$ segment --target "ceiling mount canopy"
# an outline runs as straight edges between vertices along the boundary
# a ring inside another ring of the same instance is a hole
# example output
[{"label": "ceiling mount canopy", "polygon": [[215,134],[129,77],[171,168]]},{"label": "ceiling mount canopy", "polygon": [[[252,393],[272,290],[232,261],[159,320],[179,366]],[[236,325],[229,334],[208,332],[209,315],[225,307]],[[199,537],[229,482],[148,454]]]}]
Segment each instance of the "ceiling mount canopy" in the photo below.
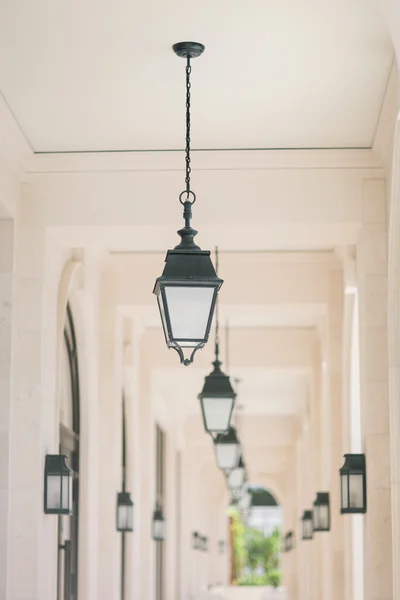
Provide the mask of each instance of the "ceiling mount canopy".
[{"label": "ceiling mount canopy", "polygon": [[[181,241],[173,250],[168,250],[163,273],[156,281],[153,292],[157,298],[167,346],[176,350],[180,357],[181,363],[187,366],[192,363],[197,350],[204,347],[208,340],[218,292],[223,282],[217,275],[210,257],[210,251],[202,251],[193,241],[198,232],[191,227],[192,207],[196,200],[196,195],[191,188],[191,136],[191,80],[191,59],[200,56],[204,50],[204,46],[197,42],[179,42],[172,47],[178,56],[186,59],[186,106],[185,189],[179,196],[179,200],[183,207],[184,227],[178,231]],[[183,353],[186,348],[188,352],[188,357]]]}]

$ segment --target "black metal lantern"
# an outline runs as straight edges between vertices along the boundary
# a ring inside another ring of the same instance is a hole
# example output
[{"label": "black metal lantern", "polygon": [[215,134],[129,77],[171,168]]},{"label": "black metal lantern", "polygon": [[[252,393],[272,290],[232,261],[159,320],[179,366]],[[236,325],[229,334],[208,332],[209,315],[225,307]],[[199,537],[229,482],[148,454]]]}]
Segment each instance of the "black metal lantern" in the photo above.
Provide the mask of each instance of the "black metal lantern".
[{"label": "black metal lantern", "polygon": [[341,486],[341,514],[349,514],[366,513],[367,502],[366,485],[366,463],[364,454],[344,454],[345,461],[340,470]]},{"label": "black metal lantern", "polygon": [[[187,366],[192,362],[196,351],[207,344],[218,292],[223,282],[217,275],[210,257],[210,251],[203,251],[193,242],[197,232],[191,226],[192,206],[196,200],[196,196],[190,187],[190,104],[191,100],[190,89],[191,59],[200,56],[204,50],[203,44],[192,42],[181,42],[172,47],[177,55],[186,59],[186,187],[178,198],[184,207],[185,227],[178,231],[182,242],[172,250],[168,250],[163,273],[156,281],[153,292],[157,295],[158,303],[167,346],[177,351],[183,364]],[[190,350],[190,356],[185,358],[184,349]]]},{"label": "black metal lantern", "polygon": [[330,498],[328,492],[318,492],[315,499],[313,506],[313,530],[316,532],[330,531]]},{"label": "black metal lantern", "polygon": [[197,550],[199,549],[200,537],[198,533],[199,532],[193,532],[192,537],[192,545],[193,549]]},{"label": "black metal lantern", "polygon": [[238,466],[241,455],[241,448],[240,443],[237,437],[236,430],[234,427],[230,427],[228,431],[217,435],[214,442],[217,464],[219,468],[227,472],[228,472],[234,469]]},{"label": "black metal lantern", "polygon": [[117,494],[116,521],[116,525],[117,531],[124,532],[129,532],[133,531],[133,509],[134,505],[128,492],[122,491]]},{"label": "black metal lantern", "polygon": [[205,552],[207,552],[208,548],[208,538],[205,536],[203,536],[199,539],[201,539],[201,550]]},{"label": "black metal lantern", "polygon": [[241,492],[240,497],[243,497],[245,492],[244,493],[243,487],[245,482],[246,476],[246,471],[242,455],[239,460],[238,466],[232,470],[227,474],[227,478],[228,486],[231,491],[238,490]]},{"label": "black metal lantern", "polygon": [[223,554],[224,552],[225,547],[225,543],[224,540],[220,540],[218,543],[219,550],[219,554]]},{"label": "black metal lantern", "polygon": [[246,486],[242,494],[240,499],[239,504],[242,509],[246,509],[250,507],[251,505],[252,498],[252,494],[247,486]]},{"label": "black metal lantern", "polygon": [[294,536],[293,531],[290,531],[286,533],[284,540],[284,551],[287,552],[291,551],[293,548],[293,540]]},{"label": "black metal lantern", "polygon": [[302,539],[305,540],[311,540],[313,537],[313,522],[312,511],[310,510],[305,510],[302,517]]},{"label": "black metal lantern", "polygon": [[47,514],[68,515],[72,515],[72,500],[73,478],[73,472],[66,463],[67,456],[63,455],[46,455],[45,461],[44,484],[44,512]]},{"label": "black metal lantern", "polygon": [[156,508],[153,514],[152,529],[152,534],[153,540],[161,542],[165,540],[165,523],[161,506],[156,504]]}]

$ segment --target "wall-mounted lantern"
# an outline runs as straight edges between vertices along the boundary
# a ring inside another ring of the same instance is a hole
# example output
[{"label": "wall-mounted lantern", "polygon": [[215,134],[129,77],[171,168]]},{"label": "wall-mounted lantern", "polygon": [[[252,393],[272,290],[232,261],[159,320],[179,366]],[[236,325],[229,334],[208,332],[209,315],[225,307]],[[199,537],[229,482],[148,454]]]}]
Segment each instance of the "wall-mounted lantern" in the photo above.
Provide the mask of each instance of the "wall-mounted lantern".
[{"label": "wall-mounted lantern", "polygon": [[206,552],[208,549],[208,538],[205,536],[199,536],[199,549],[202,551]]},{"label": "wall-mounted lantern", "polygon": [[199,548],[200,541],[200,537],[198,532],[193,532],[192,537],[192,547],[194,550],[198,550]]},{"label": "wall-mounted lantern", "polygon": [[152,534],[153,540],[161,542],[165,540],[165,523],[163,514],[162,509],[160,505],[156,505],[156,508],[153,514],[152,529]]},{"label": "wall-mounted lantern", "polygon": [[225,543],[224,540],[220,540],[218,543],[219,550],[219,554],[224,554],[225,547]]},{"label": "wall-mounted lantern", "polygon": [[44,511],[46,514],[71,515],[73,503],[72,504],[73,471],[66,465],[66,455],[46,455],[45,461],[44,482]]},{"label": "wall-mounted lantern", "polygon": [[293,548],[294,539],[294,535],[293,531],[288,531],[285,536],[284,541],[284,552],[288,552],[292,550]]},{"label": "wall-mounted lantern", "polygon": [[330,531],[330,498],[328,492],[318,492],[315,499],[313,506],[313,531],[318,532]]},{"label": "wall-mounted lantern", "polygon": [[311,540],[313,537],[313,522],[312,511],[310,510],[305,510],[302,517],[301,522],[302,520],[302,540]]},{"label": "wall-mounted lantern", "polygon": [[345,461],[339,472],[341,481],[341,514],[351,514],[366,513],[367,504],[366,483],[366,463],[364,454],[344,454]]},{"label": "wall-mounted lantern", "polygon": [[241,456],[241,448],[240,443],[237,437],[236,430],[234,427],[230,427],[228,431],[217,435],[214,442],[217,464],[220,469],[229,472],[237,467]]},{"label": "wall-mounted lantern", "polygon": [[116,522],[117,531],[124,532],[133,532],[133,509],[134,505],[128,492],[122,491],[117,494]]}]

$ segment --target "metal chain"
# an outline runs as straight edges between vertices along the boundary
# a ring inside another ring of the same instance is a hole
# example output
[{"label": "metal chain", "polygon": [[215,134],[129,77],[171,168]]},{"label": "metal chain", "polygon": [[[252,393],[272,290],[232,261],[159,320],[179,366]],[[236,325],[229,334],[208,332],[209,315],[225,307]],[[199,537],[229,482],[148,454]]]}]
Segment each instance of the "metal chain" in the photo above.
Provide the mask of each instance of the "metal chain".
[{"label": "metal chain", "polygon": [[186,74],[186,146],[185,150],[186,156],[185,158],[186,162],[186,175],[185,179],[186,185],[186,190],[189,200],[190,184],[190,177],[191,169],[190,164],[191,160],[190,155],[190,141],[191,143],[190,134],[190,130],[191,124],[190,119],[191,97],[190,91],[191,87],[190,77],[191,71],[190,57],[188,55],[187,59]]},{"label": "metal chain", "polygon": [[[218,297],[217,295],[216,304],[216,319],[215,340],[216,350],[217,360],[219,357],[219,304]],[[215,247],[215,268],[217,276],[218,276],[219,259],[218,247]]]}]

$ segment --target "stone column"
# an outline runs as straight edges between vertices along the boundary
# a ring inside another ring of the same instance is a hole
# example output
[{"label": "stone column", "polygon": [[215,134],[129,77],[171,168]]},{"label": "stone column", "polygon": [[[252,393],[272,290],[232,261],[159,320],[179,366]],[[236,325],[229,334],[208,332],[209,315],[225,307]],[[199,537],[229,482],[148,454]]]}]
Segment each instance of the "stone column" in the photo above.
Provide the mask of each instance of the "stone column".
[{"label": "stone column", "polygon": [[116,530],[116,496],[122,485],[122,384],[123,362],[123,341],[122,320],[117,318],[117,307],[115,295],[116,285],[111,269],[105,268],[103,272],[101,287],[100,342],[100,370],[99,377],[100,407],[99,422],[101,443],[99,445],[99,519],[98,523],[99,533],[99,550],[98,594],[99,600],[106,600],[119,596],[121,581],[121,536]]},{"label": "stone column", "polygon": [[12,351],[11,346],[13,283],[14,226],[12,220],[0,221],[0,441],[1,451],[0,482],[0,598],[6,598],[7,574],[7,550],[8,528],[9,482],[10,405],[11,391],[11,357]]},{"label": "stone column", "polygon": [[345,582],[345,554],[344,519],[340,514],[340,483],[338,471],[343,462],[342,428],[343,424],[342,409],[342,376],[341,372],[342,366],[343,288],[343,277],[341,269],[331,271],[329,282],[328,333],[328,347],[327,364],[329,388],[330,420],[329,424],[331,440],[330,450],[331,454],[331,462],[329,471],[331,511],[331,546],[333,554],[331,566],[332,572],[332,598],[344,598]]},{"label": "stone column", "polygon": [[357,271],[359,288],[360,341],[361,411],[363,443],[366,456],[367,480],[367,513],[364,518],[364,600],[391,600],[393,592],[391,489],[390,482],[390,434],[388,384],[387,298],[387,278],[388,272],[385,185],[384,180],[365,180],[363,184],[363,224],[357,248]]}]

